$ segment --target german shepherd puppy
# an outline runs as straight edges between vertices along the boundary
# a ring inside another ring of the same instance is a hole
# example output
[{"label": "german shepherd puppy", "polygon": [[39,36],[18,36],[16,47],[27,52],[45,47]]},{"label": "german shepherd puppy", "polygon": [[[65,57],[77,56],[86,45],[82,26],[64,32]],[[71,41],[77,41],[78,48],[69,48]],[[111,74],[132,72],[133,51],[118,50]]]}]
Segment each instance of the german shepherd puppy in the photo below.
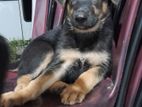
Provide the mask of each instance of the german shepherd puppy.
[{"label": "german shepherd puppy", "polygon": [[20,105],[35,99],[48,89],[49,90],[55,90],[63,88],[60,94],[62,103],[65,104],[71,105],[79,103],[83,101],[85,97],[100,81],[104,79],[106,75],[111,71],[111,63],[113,27],[111,16],[108,6],[108,0],[70,0],[67,7],[68,13],[67,11],[67,16],[63,25],[46,33],[34,40],[30,43],[23,53],[19,67],[19,77],[17,81],[17,85],[14,91],[9,92],[2,95],[1,103],[2,107],[10,107],[16,105]]}]

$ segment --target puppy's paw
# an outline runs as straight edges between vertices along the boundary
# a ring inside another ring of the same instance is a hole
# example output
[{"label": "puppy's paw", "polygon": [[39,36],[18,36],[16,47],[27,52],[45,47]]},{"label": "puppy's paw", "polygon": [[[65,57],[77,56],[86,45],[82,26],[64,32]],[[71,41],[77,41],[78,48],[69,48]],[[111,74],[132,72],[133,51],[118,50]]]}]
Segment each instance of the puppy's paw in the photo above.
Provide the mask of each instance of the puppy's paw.
[{"label": "puppy's paw", "polygon": [[13,104],[11,103],[13,102],[12,99],[13,101],[12,97],[14,93],[14,92],[11,91],[11,92],[6,93],[2,94],[0,103],[1,107],[12,107]]},{"label": "puppy's paw", "polygon": [[13,91],[6,93],[2,94],[0,103],[0,107],[13,107],[14,105],[18,105],[22,104],[22,100],[20,99],[19,98],[17,94],[14,92]]},{"label": "puppy's paw", "polygon": [[85,93],[79,86],[75,85],[69,85],[68,87],[64,89],[60,96],[61,96],[61,102],[64,104],[71,105],[79,103],[81,103],[84,99],[86,95]]}]

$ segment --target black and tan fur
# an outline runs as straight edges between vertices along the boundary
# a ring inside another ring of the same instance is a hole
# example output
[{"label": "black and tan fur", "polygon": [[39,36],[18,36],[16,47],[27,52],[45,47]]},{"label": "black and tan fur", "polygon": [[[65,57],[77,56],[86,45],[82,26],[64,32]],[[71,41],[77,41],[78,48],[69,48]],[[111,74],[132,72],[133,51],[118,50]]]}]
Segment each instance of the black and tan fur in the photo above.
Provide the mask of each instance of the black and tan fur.
[{"label": "black and tan fur", "polygon": [[19,67],[19,77],[17,81],[17,85],[14,91],[9,92],[2,95],[2,99],[1,101],[2,107],[10,107],[14,105],[20,105],[35,99],[48,89],[51,90],[63,89],[60,94],[62,103],[72,105],[72,104],[81,103],[85,97],[100,81],[104,79],[106,75],[110,72],[111,68],[111,55],[112,41],[113,29],[112,22],[109,9],[108,7],[107,0],[70,0],[68,6],[68,12],[67,16],[63,25],[50,31],[49,31],[31,42],[28,46],[23,53]]}]

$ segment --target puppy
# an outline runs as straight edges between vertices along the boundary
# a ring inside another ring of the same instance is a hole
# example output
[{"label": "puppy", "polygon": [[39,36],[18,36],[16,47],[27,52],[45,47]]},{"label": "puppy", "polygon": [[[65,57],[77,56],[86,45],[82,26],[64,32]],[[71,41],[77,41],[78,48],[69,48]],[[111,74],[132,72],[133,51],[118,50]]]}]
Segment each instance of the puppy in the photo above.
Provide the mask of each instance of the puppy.
[{"label": "puppy", "polygon": [[63,25],[48,32],[39,37],[31,42],[28,46],[23,53],[19,67],[19,77],[17,81],[17,85],[14,91],[9,92],[2,95],[1,103],[2,107],[10,107],[16,105],[20,105],[35,99],[48,89],[48,90],[52,90],[63,89],[60,94],[62,103],[65,104],[71,105],[79,103],[83,101],[85,97],[100,81],[104,79],[107,74],[111,71],[111,54],[112,46],[113,26],[107,0],[70,0],[67,6],[67,16]]}]

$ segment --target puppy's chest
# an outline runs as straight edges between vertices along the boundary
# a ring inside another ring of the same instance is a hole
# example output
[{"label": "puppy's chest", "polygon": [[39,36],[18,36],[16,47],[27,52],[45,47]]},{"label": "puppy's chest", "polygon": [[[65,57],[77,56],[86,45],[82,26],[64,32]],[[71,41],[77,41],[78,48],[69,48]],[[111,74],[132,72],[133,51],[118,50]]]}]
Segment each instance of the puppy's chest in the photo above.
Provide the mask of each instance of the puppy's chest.
[{"label": "puppy's chest", "polygon": [[66,61],[66,62],[68,61],[73,63],[77,61],[78,59],[83,65],[84,63],[85,62],[86,62],[92,66],[99,65],[104,62],[108,60],[109,56],[107,52],[103,51],[102,52],[96,51],[81,52],[77,49],[62,49],[61,51],[60,49],[59,56],[60,60]]},{"label": "puppy's chest", "polygon": [[61,50],[59,56],[60,60],[64,61],[65,62],[71,62],[71,64],[69,68],[67,69],[71,71],[76,70],[82,70],[83,71],[88,69],[92,64],[91,65],[91,61],[90,58],[91,60],[93,56],[89,56],[89,54],[80,52],[80,51],[73,49],[63,49],[65,50]]},{"label": "puppy's chest", "polygon": [[78,77],[79,75],[89,69],[91,66],[90,62],[89,62],[87,57],[83,56],[82,53],[78,52],[79,51],[67,50],[69,51],[65,50],[63,51],[65,52],[60,53],[60,59],[64,61],[65,62],[71,62],[70,67],[69,65],[67,69],[66,67],[66,72],[64,78],[63,76],[62,81],[69,83],[73,83]]},{"label": "puppy's chest", "polygon": [[70,63],[70,67],[69,65],[67,69],[66,67],[66,73],[63,79],[62,80],[68,83],[71,83],[75,81],[73,80],[76,80],[80,74],[86,71],[91,67],[93,67],[101,64],[107,62],[108,58],[109,58],[107,53],[105,52],[90,51],[88,52],[81,52],[77,49],[62,49],[61,51],[60,49],[59,56],[60,60],[64,61],[65,62]]}]

